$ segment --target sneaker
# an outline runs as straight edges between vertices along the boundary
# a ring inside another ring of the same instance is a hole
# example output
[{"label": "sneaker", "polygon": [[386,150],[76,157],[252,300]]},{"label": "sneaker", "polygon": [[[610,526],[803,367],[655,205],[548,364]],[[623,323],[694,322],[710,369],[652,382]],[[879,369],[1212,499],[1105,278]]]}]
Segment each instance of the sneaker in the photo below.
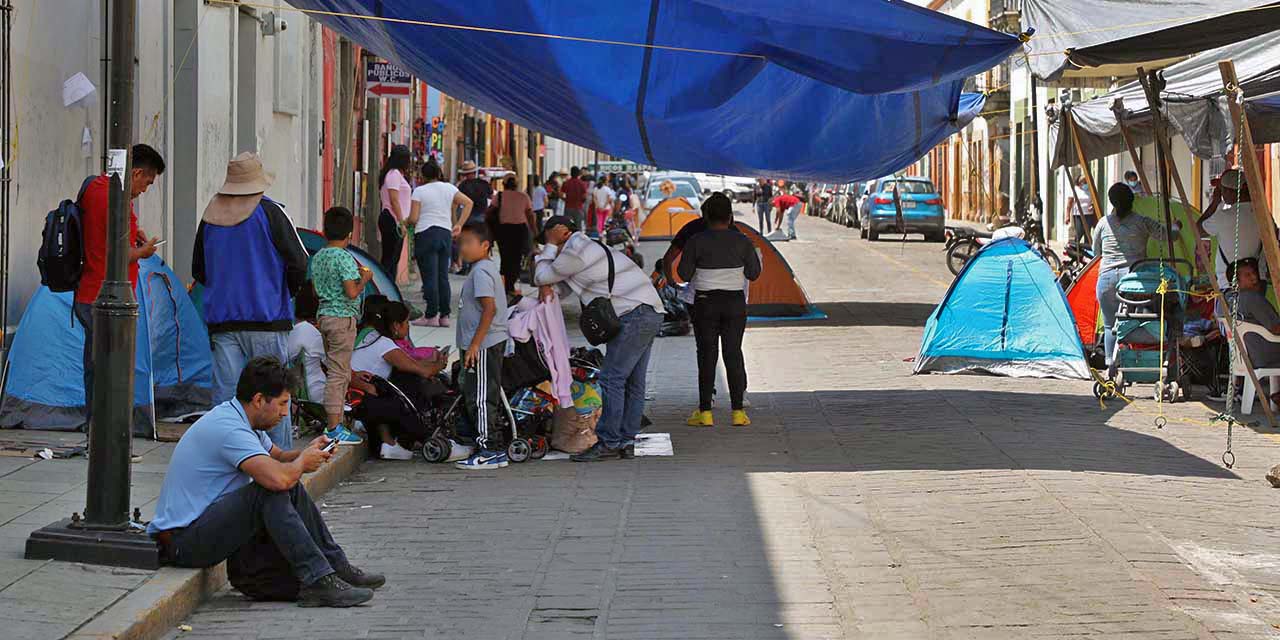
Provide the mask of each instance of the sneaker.
[{"label": "sneaker", "polygon": [[368,573],[348,562],[345,566],[336,570],[336,575],[343,581],[354,587],[370,589],[376,589],[384,585],[386,581],[385,575],[373,573]]},{"label": "sneaker", "polygon": [[409,323],[414,326],[423,327],[436,327],[440,326],[437,317],[428,317],[424,316],[416,320],[413,320]]},{"label": "sneaker", "polygon": [[582,453],[571,455],[570,459],[575,462],[592,462],[616,458],[620,459],[625,457],[625,447],[621,449],[615,449],[610,447],[602,442],[597,441],[592,447]]},{"label": "sneaker", "polygon": [[473,445],[459,443],[451,440],[451,451],[445,462],[455,462],[469,458],[475,451],[475,446]]},{"label": "sneaker", "polygon": [[364,442],[363,438],[350,431],[344,426],[339,426],[334,429],[324,431],[325,435],[331,440],[336,440],[341,445],[358,445]]},{"label": "sneaker", "polygon": [[746,412],[742,409],[732,411],[732,426],[749,426],[751,422]]},{"label": "sneaker", "polygon": [[380,450],[379,457],[384,460],[413,460],[413,453],[409,450],[402,447],[397,443],[393,444],[382,443]]},{"label": "sneaker", "polygon": [[695,409],[688,418],[686,422],[689,426],[698,427],[710,427],[714,426],[714,420],[712,412],[708,410]]},{"label": "sneaker", "polygon": [[438,326],[443,327],[450,327],[450,322],[449,317],[443,315],[438,318]]},{"label": "sneaker", "polygon": [[481,449],[476,452],[466,459],[455,463],[456,468],[464,470],[474,470],[502,468],[508,466],[508,458],[505,451],[499,452],[485,450]]},{"label": "sneaker", "polygon": [[298,607],[328,607],[341,608],[350,607],[362,604],[372,599],[374,594],[371,589],[352,586],[343,580],[336,573],[325,576],[300,589],[297,600]]}]

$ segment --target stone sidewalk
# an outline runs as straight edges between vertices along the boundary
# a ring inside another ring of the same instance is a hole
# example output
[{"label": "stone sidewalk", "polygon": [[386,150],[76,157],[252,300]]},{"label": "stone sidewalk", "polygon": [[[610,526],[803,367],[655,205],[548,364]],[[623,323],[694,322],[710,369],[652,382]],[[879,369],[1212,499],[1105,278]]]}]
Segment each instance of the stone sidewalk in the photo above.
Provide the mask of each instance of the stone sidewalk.
[{"label": "stone sidewalk", "polygon": [[714,429],[691,430],[682,421],[695,400],[692,338],[663,338],[656,344],[650,379],[652,430],[673,434],[676,456],[590,464],[543,460],[481,475],[423,463],[366,463],[359,475],[324,500],[327,520],[356,562],[390,576],[372,605],[342,612],[247,602],[232,591],[221,593],[190,618],[184,638],[609,638],[613,639],[1006,638],[1276,638],[1280,615],[1280,557],[1271,550],[1278,497],[1262,476],[1280,457],[1278,437],[1261,429],[1235,430],[1236,469],[1220,466],[1226,430],[1207,421],[1215,410],[1193,403],[1167,406],[1168,427],[1154,428],[1157,406],[1149,400],[1100,408],[1087,383],[909,375],[925,319],[950,282],[938,244],[860,241],[854,231],[803,218],[798,241],[780,245],[811,296],[830,314],[824,322],[752,324],[746,338],[754,425],[734,430],[721,406]]}]

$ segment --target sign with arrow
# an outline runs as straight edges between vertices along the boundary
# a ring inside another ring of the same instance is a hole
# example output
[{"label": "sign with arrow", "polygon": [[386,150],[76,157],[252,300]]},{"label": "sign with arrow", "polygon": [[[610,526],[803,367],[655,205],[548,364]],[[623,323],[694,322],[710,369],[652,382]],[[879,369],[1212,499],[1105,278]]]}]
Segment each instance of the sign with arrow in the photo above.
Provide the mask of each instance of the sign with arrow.
[{"label": "sign with arrow", "polygon": [[412,93],[412,77],[408,72],[389,62],[369,59],[366,62],[366,96],[372,98],[383,98],[408,99]]}]

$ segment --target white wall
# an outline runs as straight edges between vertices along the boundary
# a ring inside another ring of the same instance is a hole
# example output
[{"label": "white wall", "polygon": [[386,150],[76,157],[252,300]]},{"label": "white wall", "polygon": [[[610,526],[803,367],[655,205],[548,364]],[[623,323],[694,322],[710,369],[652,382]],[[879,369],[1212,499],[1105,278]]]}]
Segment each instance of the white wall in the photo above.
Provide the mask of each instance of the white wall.
[{"label": "white wall", "polygon": [[[198,164],[195,209],[174,210],[173,173],[168,173],[134,203],[141,225],[151,234],[174,239],[175,219],[197,220],[224,177],[226,161],[235,153],[236,96],[239,82],[253,82],[256,87],[256,145],[277,180],[269,194],[286,204],[298,225],[315,226],[321,216],[318,145],[321,102],[319,30],[315,23],[294,12],[277,13],[289,22],[289,37],[263,36],[255,23],[257,61],[255,78],[240,78],[237,72],[239,25],[236,8],[206,4],[201,0],[138,0],[134,139],[156,147],[171,165],[175,154],[194,154]],[[81,71],[100,89],[103,84],[99,62],[102,30],[100,0],[15,0],[13,35],[14,113],[13,145],[6,157],[12,176],[9,325],[16,323],[40,280],[34,263],[44,214],[75,192],[84,177],[100,171],[103,140],[99,93],[78,106],[62,106],[62,81]],[[194,3],[200,16],[198,46],[191,54],[198,60],[198,142],[195,149],[174,149],[173,71],[188,52],[174,50],[174,9],[181,2]],[[190,238],[165,244],[160,253],[180,274],[188,271]],[[276,83],[292,83],[297,97],[295,108],[278,111]],[[293,55],[283,57],[285,72],[277,73],[277,47],[289,47]],[[86,126],[93,140],[87,151],[80,143]]]}]

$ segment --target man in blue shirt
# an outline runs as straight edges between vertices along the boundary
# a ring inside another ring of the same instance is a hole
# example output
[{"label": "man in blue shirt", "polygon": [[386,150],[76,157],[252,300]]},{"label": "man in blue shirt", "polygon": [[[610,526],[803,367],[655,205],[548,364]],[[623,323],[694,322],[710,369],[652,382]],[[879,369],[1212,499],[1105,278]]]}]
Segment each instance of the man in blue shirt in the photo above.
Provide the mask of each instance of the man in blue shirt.
[{"label": "man in blue shirt", "polygon": [[[252,553],[251,541],[264,531],[282,554],[297,582],[297,601],[300,606],[348,607],[367,602],[386,578],[354,568],[331,536],[318,510],[299,481],[303,474],[317,470],[332,454],[324,449],[330,440],[322,436],[303,449],[284,451],[272,444],[266,433],[287,416],[291,399],[288,370],[277,360],[266,356],[250,360],[239,376],[235,398],[215,407],[184,434],[174,451],[148,532],[159,541],[163,558],[172,565],[191,568],[208,568],[242,551]],[[292,593],[290,588],[272,591]]]}]

